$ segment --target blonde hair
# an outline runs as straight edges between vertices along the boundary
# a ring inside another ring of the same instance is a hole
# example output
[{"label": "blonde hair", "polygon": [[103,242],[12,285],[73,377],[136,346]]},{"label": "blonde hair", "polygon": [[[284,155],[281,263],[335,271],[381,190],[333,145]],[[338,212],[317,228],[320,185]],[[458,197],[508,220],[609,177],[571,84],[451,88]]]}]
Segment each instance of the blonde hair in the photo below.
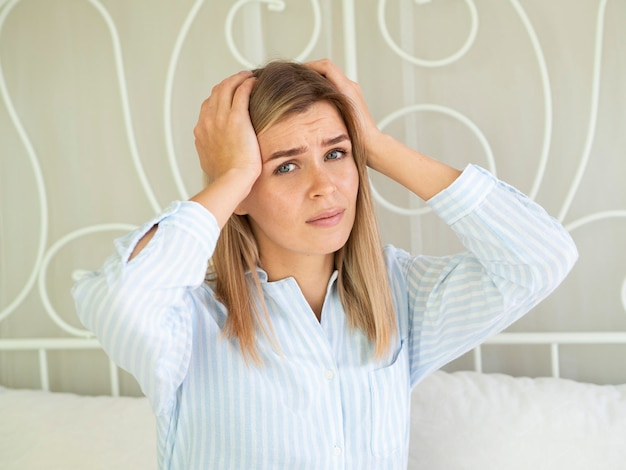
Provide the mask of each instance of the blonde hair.
[{"label": "blonde hair", "polygon": [[[328,102],[336,107],[344,121],[352,144],[353,154],[359,177],[355,222],[347,242],[335,255],[335,265],[338,272],[337,288],[351,327],[361,329],[374,345],[374,357],[382,357],[389,351],[392,339],[396,332],[396,320],[367,173],[367,158],[362,146],[355,111],[347,97],[339,92],[326,78],[306,66],[293,62],[275,61],[253,72],[257,79],[250,97],[249,110],[253,127],[258,135],[275,123],[292,115],[306,111],[313,104],[322,101]],[[207,279],[214,282],[217,296],[228,310],[224,333],[230,340],[237,340],[244,356],[260,364],[256,343],[257,331],[261,331],[274,343],[274,339],[256,268],[259,263],[259,253],[247,216],[232,214],[221,233],[210,265]]]}]

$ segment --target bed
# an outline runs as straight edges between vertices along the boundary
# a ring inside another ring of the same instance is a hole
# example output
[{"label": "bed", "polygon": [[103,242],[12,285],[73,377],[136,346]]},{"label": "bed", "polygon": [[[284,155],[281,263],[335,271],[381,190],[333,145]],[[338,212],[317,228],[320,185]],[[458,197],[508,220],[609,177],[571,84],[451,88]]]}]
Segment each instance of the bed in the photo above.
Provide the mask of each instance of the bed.
[{"label": "bed", "polygon": [[[413,391],[409,465],[410,470],[501,469],[593,469],[616,470],[626,468],[626,384],[602,385],[581,382],[559,377],[559,347],[563,344],[626,344],[625,333],[504,333],[489,340],[488,344],[543,344],[549,347],[552,367],[551,376],[534,378],[482,372],[481,347],[473,351],[474,370],[450,372],[438,371],[423,380]],[[41,387],[37,389],[0,388],[0,468],[4,470],[91,469],[139,470],[156,468],[155,445],[155,422],[146,398],[120,396],[119,371],[112,363],[109,368],[110,393],[105,396],[83,396],[69,392],[51,391],[47,357],[51,351],[62,350],[78,351],[99,349],[96,339],[81,338],[61,339],[0,339],[0,350],[37,352]]]}]

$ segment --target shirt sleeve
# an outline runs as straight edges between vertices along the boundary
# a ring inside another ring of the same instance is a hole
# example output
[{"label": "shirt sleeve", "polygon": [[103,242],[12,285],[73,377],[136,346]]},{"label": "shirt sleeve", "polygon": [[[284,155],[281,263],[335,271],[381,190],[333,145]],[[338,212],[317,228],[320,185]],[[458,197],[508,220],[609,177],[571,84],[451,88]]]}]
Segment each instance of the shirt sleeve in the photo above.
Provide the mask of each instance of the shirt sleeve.
[{"label": "shirt sleeve", "polygon": [[[191,301],[189,293],[203,284],[209,259],[212,254],[219,235],[219,227],[213,215],[196,202],[174,202],[159,216],[115,242],[116,249],[100,270],[87,274],[77,281],[72,290],[79,318],[88,329],[96,334],[104,349],[114,362],[135,376],[157,415],[165,411],[172,401],[186,373],[190,358],[192,335]],[[146,247],[129,262],[130,256],[138,241],[157,223],[159,228]]]},{"label": "shirt sleeve", "polygon": [[468,251],[445,257],[411,256],[400,250],[388,249],[386,255],[391,268],[393,288],[399,312],[401,333],[408,338],[412,384],[501,331],[530,310],[558,286],[575,263],[578,254],[572,239],[559,222],[547,214],[545,210],[518,191],[478,166],[469,166],[451,186],[429,200],[428,204],[454,231]]}]

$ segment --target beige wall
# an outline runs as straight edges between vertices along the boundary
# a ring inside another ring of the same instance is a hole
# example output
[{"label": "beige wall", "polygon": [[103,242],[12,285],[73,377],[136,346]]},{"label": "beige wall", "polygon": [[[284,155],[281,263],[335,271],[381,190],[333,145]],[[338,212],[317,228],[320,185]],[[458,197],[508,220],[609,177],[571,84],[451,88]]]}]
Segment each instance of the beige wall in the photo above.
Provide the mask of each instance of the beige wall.
[{"label": "beige wall", "polygon": [[[234,1],[101,0],[26,0],[0,3],[0,312],[0,337],[70,337],[46,313],[52,309],[70,329],[79,329],[69,291],[74,270],[95,269],[112,249],[111,239],[124,233],[122,228],[142,223],[171,200],[190,195],[202,185],[191,134],[201,102],[222,77],[275,57],[306,59],[330,56],[360,82],[375,118],[384,123],[389,114],[415,104],[423,107],[390,122],[384,129],[424,152],[461,167],[471,162],[496,170],[498,176],[530,194],[570,228],[582,254],[578,266],[556,293],[510,329],[514,331],[626,331],[626,132],[626,2],[581,0],[469,1],[438,0],[430,2],[403,0],[383,2],[386,30],[404,54],[427,62],[416,62],[393,51],[378,24],[378,1],[286,0],[284,12],[272,11],[258,2],[250,2],[234,13],[230,35],[247,64],[240,62],[226,40],[225,25]],[[422,210],[423,204],[378,175],[371,175],[376,188],[388,202],[416,212],[409,216],[378,205],[384,239],[417,253],[444,254],[461,249],[446,227]],[[94,394],[106,386],[106,362],[99,352],[85,354],[51,353],[52,389],[71,386]],[[613,364],[626,354],[626,345],[593,350],[576,347],[562,349],[562,375],[593,381],[626,381],[626,372],[616,372]],[[484,349],[485,370],[534,375],[548,374],[546,348],[516,349],[508,355],[492,345]],[[35,353],[1,353],[0,384],[12,386],[38,385]],[[458,58],[453,57],[473,35],[471,7],[476,6],[475,38]],[[136,393],[134,382],[125,375],[122,385],[126,393]],[[354,17],[344,16],[343,3],[355,5]],[[467,366],[463,359],[450,367]],[[584,223],[593,214],[598,220]],[[94,364],[104,372],[95,374]]]}]

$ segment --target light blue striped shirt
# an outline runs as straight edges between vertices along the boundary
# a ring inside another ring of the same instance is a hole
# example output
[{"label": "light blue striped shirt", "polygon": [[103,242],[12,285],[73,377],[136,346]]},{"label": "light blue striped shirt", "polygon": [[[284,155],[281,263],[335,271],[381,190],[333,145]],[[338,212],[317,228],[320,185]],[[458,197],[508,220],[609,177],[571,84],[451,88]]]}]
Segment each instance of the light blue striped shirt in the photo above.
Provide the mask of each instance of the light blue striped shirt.
[{"label": "light blue striped shirt", "polygon": [[[275,350],[261,334],[257,340],[263,366],[246,365],[237,346],[221,336],[227,313],[203,278],[220,231],[213,215],[194,202],[175,202],[161,215],[116,242],[116,252],[100,270],[83,277],[72,290],[82,322],[97,335],[110,357],[135,376],[150,400],[158,421],[158,460],[162,469],[401,469],[407,466],[410,390],[420,379],[505,328],[544,298],[561,282],[577,258],[576,248],[566,231],[538,205],[478,167],[471,166],[449,187],[427,203],[456,232],[468,251],[448,257],[413,256],[391,246],[384,249],[400,329],[393,355],[385,363],[372,360],[372,345],[361,332],[350,328],[336,290],[336,272],[329,281],[320,323],[312,312],[293,277],[270,283],[259,269],[271,321],[282,353]],[[128,259],[137,242],[156,222],[160,227],[147,247],[129,263]]]}]

